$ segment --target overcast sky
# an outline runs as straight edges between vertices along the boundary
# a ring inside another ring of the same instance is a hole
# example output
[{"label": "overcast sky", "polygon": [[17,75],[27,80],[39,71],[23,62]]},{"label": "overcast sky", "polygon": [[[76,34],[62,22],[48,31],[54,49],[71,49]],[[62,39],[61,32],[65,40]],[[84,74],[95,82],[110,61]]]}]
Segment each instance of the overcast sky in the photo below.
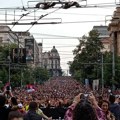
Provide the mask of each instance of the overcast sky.
[{"label": "overcast sky", "polygon": [[[58,22],[62,22],[61,24],[53,25],[52,24],[48,25],[34,25],[30,30],[30,31],[38,42],[43,42],[43,51],[48,51],[52,49],[52,46],[56,46],[60,54],[61,60],[61,65],[62,69],[67,70],[68,68],[67,62],[73,60],[73,57],[72,52],[75,48],[75,47],[78,43],[78,38],[82,37],[85,33],[85,35],[91,30],[93,26],[98,25],[105,25],[105,21],[107,26],[108,25],[112,16],[115,9],[115,2],[117,3],[120,1],[114,0],[88,0],[87,3],[88,8],[78,8],[62,9],[57,10],[58,9],[58,8],[46,10],[39,9],[36,13],[36,20],[39,16],[47,14],[50,14],[46,16],[42,19],[38,21],[41,22],[52,22],[50,21]],[[35,2],[33,2],[26,0],[0,0],[0,8],[4,8],[13,7],[17,8],[23,6],[27,7],[27,6],[29,2],[30,7],[34,7]],[[30,9],[28,11],[18,10],[15,11],[15,18],[14,15],[14,11],[12,10],[7,11],[7,20],[11,19],[13,20],[17,20],[21,17],[17,15],[21,15],[34,10]],[[13,31],[24,31],[28,30],[31,26],[16,26],[12,28],[12,26],[9,27],[11,27]],[[27,17],[23,17],[19,22],[26,19],[33,19],[34,14],[30,13]],[[0,20],[5,18],[5,10],[3,9],[4,10],[0,10]],[[86,2],[79,2],[79,4],[86,5]],[[98,6],[102,6],[100,7],[89,7],[94,5]],[[51,12],[55,10],[56,10],[58,11],[51,13]],[[33,0],[31,1],[35,1],[37,0]],[[33,20],[30,21],[33,22]]]}]

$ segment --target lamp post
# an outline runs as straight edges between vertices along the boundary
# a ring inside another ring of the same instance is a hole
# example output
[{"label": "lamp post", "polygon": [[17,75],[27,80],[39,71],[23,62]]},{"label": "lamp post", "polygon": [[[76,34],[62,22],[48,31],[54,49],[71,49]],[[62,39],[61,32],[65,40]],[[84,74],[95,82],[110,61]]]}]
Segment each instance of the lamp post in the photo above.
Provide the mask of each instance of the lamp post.
[{"label": "lamp post", "polygon": [[102,85],[102,94],[104,90],[104,70],[103,66],[104,68],[103,63],[103,53],[101,53],[101,64],[102,62],[101,67],[101,73]]},{"label": "lamp post", "polygon": [[20,79],[21,83],[20,81],[21,85],[21,89],[23,86],[23,74],[22,70],[24,69],[21,69],[21,81]]},{"label": "lamp post", "polygon": [[112,44],[112,89],[114,89],[114,85],[115,73],[115,44],[116,36],[116,32],[112,32],[113,43]]},{"label": "lamp post", "polygon": [[8,78],[9,84],[10,82],[10,41],[11,40],[7,39],[8,40],[9,50],[9,58],[8,56],[9,62],[9,69]]},{"label": "lamp post", "polygon": [[104,87],[104,52],[105,52],[102,48],[101,51],[101,82],[102,88],[101,86],[102,92],[103,95]]}]

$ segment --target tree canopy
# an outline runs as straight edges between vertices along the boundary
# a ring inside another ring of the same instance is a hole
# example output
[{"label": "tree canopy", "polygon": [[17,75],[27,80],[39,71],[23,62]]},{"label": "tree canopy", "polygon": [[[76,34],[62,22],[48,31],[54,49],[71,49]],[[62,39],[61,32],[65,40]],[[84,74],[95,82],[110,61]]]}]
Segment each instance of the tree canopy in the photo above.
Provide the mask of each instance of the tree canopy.
[{"label": "tree canopy", "polygon": [[[74,56],[74,60],[69,62],[68,62],[70,70],[71,75],[75,77],[75,78],[81,82],[84,82],[85,79],[100,79],[100,83],[101,81],[102,59],[102,54],[103,56],[103,60],[104,78],[104,84],[109,86],[113,84],[110,82],[114,82],[111,80],[112,78],[112,53],[110,52],[104,52],[103,54],[102,50],[104,47],[99,36],[99,34],[97,30],[93,30],[91,31],[90,31],[88,36],[83,36],[80,40],[79,38],[79,43],[76,47],[73,52]],[[115,78],[114,84],[118,84],[119,82],[120,77],[119,73],[120,69],[120,57],[116,56],[116,80]]]}]

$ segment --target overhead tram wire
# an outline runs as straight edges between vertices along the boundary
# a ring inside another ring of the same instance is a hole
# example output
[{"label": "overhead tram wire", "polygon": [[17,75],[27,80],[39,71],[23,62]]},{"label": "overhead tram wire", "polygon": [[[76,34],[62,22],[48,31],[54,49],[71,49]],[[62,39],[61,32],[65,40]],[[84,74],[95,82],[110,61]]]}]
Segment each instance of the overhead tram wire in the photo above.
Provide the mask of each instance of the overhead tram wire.
[{"label": "overhead tram wire", "polygon": [[[65,14],[74,15],[87,16],[105,16],[107,14],[103,15],[105,14],[88,14],[74,13],[67,13],[63,12],[65,13],[60,12],[56,12],[53,14]],[[35,12],[45,13],[48,11],[37,11]],[[11,16],[15,16],[13,15],[15,14],[8,14],[7,12],[7,15]],[[31,15],[27,15],[27,17],[35,17],[33,16]],[[6,15],[3,13],[4,12],[0,13],[0,15]],[[16,16],[20,16],[22,15],[14,15]],[[40,17],[38,16],[37,16],[36,17]],[[111,13],[111,15],[112,15],[112,14]]]},{"label": "overhead tram wire", "polygon": [[[53,14],[67,14],[72,15],[76,15],[80,16],[78,15],[82,16],[86,16],[84,15],[89,16],[105,16],[107,14],[86,14],[76,13],[72,13],[68,12],[70,13],[67,13],[63,12],[65,13],[60,12],[57,12]],[[46,13],[46,11],[38,11],[38,12],[42,13],[40,12]],[[111,15],[112,15],[112,14],[111,13]],[[37,16],[36,15],[36,17],[37,17]]]},{"label": "overhead tram wire", "polygon": [[[96,20],[94,21],[79,21],[67,22],[63,22],[60,24],[66,24],[79,23],[84,23],[97,22],[105,22],[105,20]],[[112,19],[107,20],[110,21]]]},{"label": "overhead tram wire", "polygon": [[[64,45],[69,46],[73,46],[71,45],[75,46],[75,44],[56,44],[59,46],[66,46]],[[49,44],[51,43],[45,43],[44,41],[44,45],[53,45],[53,43]]]},{"label": "overhead tram wire", "polygon": [[[72,46],[55,46],[58,48],[65,48],[72,47],[76,47],[74,45]],[[47,48],[52,48],[50,47],[42,47],[46,49]]]},{"label": "overhead tram wire", "polygon": [[[45,22],[40,23],[36,22],[30,23],[19,23],[16,25],[33,25],[27,30],[28,32],[30,28],[31,29],[32,26],[36,24],[38,25],[51,24],[69,24],[82,23],[82,24],[85,23],[98,22],[105,22],[105,20],[98,20],[94,21],[75,21],[71,22],[73,21],[67,22],[56,22],[58,23],[54,22],[47,22],[43,23]],[[13,25],[13,23],[0,23],[0,25]],[[112,20],[110,19],[108,20],[106,21],[108,21]],[[39,21],[39,20],[38,19],[38,21]]]},{"label": "overhead tram wire", "polygon": [[21,1],[23,8],[24,11],[27,11],[24,6],[23,1],[24,0],[21,0]]},{"label": "overhead tram wire", "polygon": [[31,11],[25,14],[22,14],[20,18],[16,21],[15,21],[13,26],[11,27],[11,31],[15,25],[19,23],[18,22],[25,16],[27,16],[27,15],[37,11],[38,9],[35,11]]},{"label": "overhead tram wire", "polygon": [[[117,4],[113,3],[101,3],[97,4],[92,4],[82,5],[81,7],[77,7],[78,8],[90,8],[103,7],[112,7],[119,6],[119,4],[115,3]],[[14,9],[19,10],[23,9],[22,8],[18,6],[19,7],[10,7],[4,8],[0,8],[2,10],[7,10],[5,9],[12,10],[16,10]],[[25,7],[25,9],[36,9],[38,8],[32,7]],[[59,8],[57,7],[52,7],[55,8]],[[71,7],[71,8],[75,8],[75,7]],[[101,6],[100,7],[100,5],[101,5]]]},{"label": "overhead tram wire", "polygon": [[44,17],[45,17],[59,10],[61,8],[59,8],[53,11],[40,16],[38,20],[34,21],[30,28],[27,30],[27,32],[30,31],[30,30],[34,25],[38,23],[38,21]]},{"label": "overhead tram wire", "polygon": [[[40,35],[46,36],[59,37],[59,38],[70,39],[68,38],[77,39],[82,37],[76,36],[77,37],[72,36],[68,36],[60,35],[48,34],[39,33],[35,33],[31,32],[31,34],[35,35],[39,35],[42,36]],[[52,39],[52,38],[51,37],[51,39]]]},{"label": "overhead tram wire", "polygon": [[52,38],[44,37],[33,37],[36,39],[45,39],[43,40],[48,39],[57,39],[55,40],[60,39],[58,40],[63,39],[78,39],[78,37],[60,37],[62,38],[58,37],[50,37]]},{"label": "overhead tram wire", "polygon": [[[61,18],[44,18],[41,20],[59,20],[57,19],[61,20]],[[32,19],[22,19],[19,21],[29,21],[34,20],[34,18]],[[11,19],[10,20],[6,20],[10,22],[10,21],[14,21]],[[6,21],[3,19],[1,20],[0,18],[0,21]]]}]

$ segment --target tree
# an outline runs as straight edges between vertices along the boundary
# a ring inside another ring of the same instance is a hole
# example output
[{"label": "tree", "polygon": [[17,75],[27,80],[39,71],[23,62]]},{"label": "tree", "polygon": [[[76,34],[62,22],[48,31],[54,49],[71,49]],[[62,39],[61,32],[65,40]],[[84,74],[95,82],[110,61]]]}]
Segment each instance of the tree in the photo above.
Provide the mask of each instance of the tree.
[{"label": "tree", "polygon": [[21,72],[23,73],[21,73],[23,77],[22,78],[23,83],[24,85],[29,84],[34,84],[35,80],[34,76],[33,75],[33,68],[27,66],[27,67],[22,69]]},{"label": "tree", "polygon": [[75,56],[73,62],[69,63],[70,65],[70,73],[74,76],[77,74],[75,73],[79,73],[79,77],[80,75],[81,79],[90,78],[94,78],[92,79],[100,77],[98,73],[98,70],[100,66],[98,66],[99,56],[101,52],[101,50],[103,47],[102,43],[99,38],[99,34],[98,31],[94,30],[93,30],[89,32],[89,36],[87,37],[88,36],[83,36],[82,39],[79,39],[79,45],[77,45],[77,46],[73,52]]},{"label": "tree", "polygon": [[102,57],[103,55],[103,59],[104,79],[104,85],[107,86],[112,86],[113,83],[116,87],[120,87],[120,68],[120,56],[115,55],[115,74],[116,72],[115,78],[116,79],[112,80],[112,54],[111,52],[107,52],[101,53],[101,51],[103,48],[103,46],[101,40],[99,39],[99,35],[97,31],[93,30],[89,32],[89,36],[83,36],[82,39],[79,39],[79,43],[76,48],[75,48],[73,52],[75,56],[74,55],[74,60],[69,62],[69,66],[71,75],[75,77],[77,79],[83,82],[86,79],[84,78],[91,79],[100,79],[100,83],[101,83],[102,69]]},{"label": "tree", "polygon": [[9,60],[8,58],[11,57],[9,55],[9,51],[11,53],[12,48],[14,48],[18,45],[14,44],[9,44],[11,45],[6,45],[2,46],[1,44],[0,49],[0,78],[4,85],[7,81],[8,83],[8,77],[9,73],[8,75],[8,71],[9,67],[8,69],[9,66],[7,65]]},{"label": "tree", "polygon": [[1,80],[4,85],[7,81],[8,83],[8,72],[6,68],[5,67],[1,67],[0,72],[0,82]]},{"label": "tree", "polygon": [[50,76],[47,70],[39,67],[36,67],[33,71],[33,76],[36,82],[41,84],[42,83],[49,79]]},{"label": "tree", "polygon": [[9,53],[9,51],[11,55],[11,51],[12,49],[17,47],[17,45],[15,44],[9,44],[11,45],[6,45],[2,46],[1,44],[0,49],[0,61],[7,61],[8,59]]}]

